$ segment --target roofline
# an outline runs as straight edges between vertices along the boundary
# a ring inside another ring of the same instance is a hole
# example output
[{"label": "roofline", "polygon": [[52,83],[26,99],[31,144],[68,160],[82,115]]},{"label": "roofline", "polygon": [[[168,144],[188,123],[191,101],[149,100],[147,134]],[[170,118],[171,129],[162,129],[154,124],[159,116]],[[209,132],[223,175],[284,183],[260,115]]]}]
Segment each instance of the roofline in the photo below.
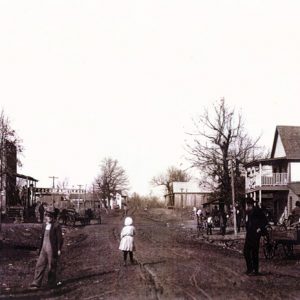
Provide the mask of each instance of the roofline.
[{"label": "roofline", "polygon": [[275,134],[274,135],[272,148],[271,153],[271,158],[272,158],[274,157],[275,147],[276,144],[278,139],[278,133],[279,135],[278,131],[278,127],[280,126],[276,126],[275,130]]},{"label": "roofline", "polygon": [[30,176],[25,175],[16,173],[15,175],[14,173],[14,176],[20,178],[29,180],[37,182],[40,181]]},{"label": "roofline", "polygon": [[203,203],[203,205],[218,204],[219,205],[220,204],[220,200],[216,199],[209,201],[205,203]]},{"label": "roofline", "polygon": [[268,165],[268,162],[271,166],[272,165],[279,161],[294,162],[300,162],[300,159],[296,159],[290,158],[289,159],[285,157],[281,157],[279,158],[271,158],[267,159],[255,160],[244,165],[245,168],[252,166],[257,165],[260,163],[262,163],[262,165]]},{"label": "roofline", "polygon": [[176,192],[165,194],[164,197],[172,195],[180,194],[184,195],[185,194],[202,194],[200,195],[205,194],[211,194],[214,192],[210,191],[206,191],[202,192]]},{"label": "roofline", "polygon": [[283,160],[289,160],[285,157],[280,157],[278,158],[271,158],[261,159],[255,160],[245,164],[244,167],[246,167],[257,164],[262,163],[262,164],[270,162],[282,161]]},{"label": "roofline", "polygon": [[[275,153],[275,147],[277,143],[278,139],[279,132],[278,128],[300,128],[300,126],[284,125],[277,125],[275,131],[273,142],[271,153],[271,158],[273,158]],[[283,143],[283,147],[286,153],[286,148],[285,150],[284,145]]]}]

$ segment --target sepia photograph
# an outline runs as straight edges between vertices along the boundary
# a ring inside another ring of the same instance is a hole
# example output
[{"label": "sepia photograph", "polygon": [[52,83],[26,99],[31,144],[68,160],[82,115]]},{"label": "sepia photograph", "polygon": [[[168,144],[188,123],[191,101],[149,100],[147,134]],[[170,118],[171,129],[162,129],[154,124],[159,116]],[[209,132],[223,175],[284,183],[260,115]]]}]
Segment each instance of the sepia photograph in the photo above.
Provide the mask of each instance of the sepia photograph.
[{"label": "sepia photograph", "polygon": [[300,2],[295,0],[150,0],[0,0],[0,299],[36,300],[40,299],[127,300],[300,300],[300,8]]}]

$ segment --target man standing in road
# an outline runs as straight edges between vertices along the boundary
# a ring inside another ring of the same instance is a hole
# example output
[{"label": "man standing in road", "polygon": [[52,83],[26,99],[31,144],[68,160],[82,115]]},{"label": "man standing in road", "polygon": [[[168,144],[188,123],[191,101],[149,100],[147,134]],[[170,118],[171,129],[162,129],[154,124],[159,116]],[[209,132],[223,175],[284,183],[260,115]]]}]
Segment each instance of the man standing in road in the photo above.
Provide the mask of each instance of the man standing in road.
[{"label": "man standing in road", "polygon": [[213,219],[209,212],[207,214],[207,235],[212,235]]},{"label": "man standing in road", "polygon": [[260,275],[259,270],[259,247],[260,237],[265,233],[265,228],[268,223],[267,219],[263,212],[263,210],[259,207],[254,205],[253,199],[247,199],[246,204],[247,204],[246,213],[246,234],[244,248],[244,255],[246,262],[247,267],[246,274],[249,275]]},{"label": "man standing in road", "polygon": [[237,228],[237,232],[240,232],[241,222],[242,217],[241,210],[239,206],[237,206],[236,209],[236,216]]},{"label": "man standing in road", "polygon": [[41,202],[39,208],[38,208],[40,219],[40,223],[43,223],[44,219],[44,214],[45,210],[43,202]]},{"label": "man standing in road", "polygon": [[224,236],[226,233],[227,220],[227,216],[224,210],[220,210],[219,214],[220,226],[220,230],[222,235]]},{"label": "man standing in road", "polygon": [[57,286],[56,278],[57,262],[60,255],[63,242],[61,225],[54,221],[54,213],[46,210],[45,219],[45,224],[43,224],[42,233],[42,237],[39,257],[36,266],[34,279],[30,287],[33,289],[37,289],[41,286],[44,275],[48,266],[48,286],[52,288]]},{"label": "man standing in road", "polygon": [[123,207],[124,213],[122,214],[126,217],[127,216],[128,208],[126,203],[123,203]]}]

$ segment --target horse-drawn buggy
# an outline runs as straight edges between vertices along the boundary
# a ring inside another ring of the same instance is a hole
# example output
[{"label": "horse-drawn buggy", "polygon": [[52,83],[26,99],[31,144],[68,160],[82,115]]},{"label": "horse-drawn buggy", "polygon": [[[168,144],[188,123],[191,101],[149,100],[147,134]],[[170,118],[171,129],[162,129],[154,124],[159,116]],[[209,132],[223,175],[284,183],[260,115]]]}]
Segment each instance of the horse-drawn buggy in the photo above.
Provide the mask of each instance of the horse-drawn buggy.
[{"label": "horse-drawn buggy", "polygon": [[99,211],[99,213],[95,212],[91,209],[86,209],[83,213],[79,213],[74,210],[76,209],[63,209],[59,215],[58,220],[60,224],[70,226],[75,226],[77,221],[81,223],[81,225],[86,225],[90,224],[92,219],[96,219],[98,224],[101,224],[101,216]]},{"label": "horse-drawn buggy", "polygon": [[288,226],[284,225],[273,226],[269,225],[267,227],[267,233],[264,237],[263,242],[263,248],[264,254],[267,259],[271,259],[279,252],[283,253],[287,258],[293,257],[294,253],[294,248],[296,245],[300,245],[300,223],[298,222]]}]

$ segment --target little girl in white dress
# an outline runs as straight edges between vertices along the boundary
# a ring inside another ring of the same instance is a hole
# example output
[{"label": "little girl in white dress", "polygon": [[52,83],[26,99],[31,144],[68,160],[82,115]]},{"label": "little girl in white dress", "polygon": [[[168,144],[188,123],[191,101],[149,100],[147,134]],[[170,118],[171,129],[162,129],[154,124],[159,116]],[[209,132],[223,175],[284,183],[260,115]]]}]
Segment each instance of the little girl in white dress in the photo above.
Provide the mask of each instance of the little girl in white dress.
[{"label": "little girl in white dress", "polygon": [[119,250],[122,250],[123,252],[124,265],[126,265],[127,257],[129,252],[129,254],[130,260],[132,264],[134,263],[133,256],[133,251],[135,251],[134,237],[135,233],[135,227],[131,224],[133,224],[133,221],[131,217],[126,217],[124,222],[124,226],[122,230],[120,235],[121,239],[119,247]]}]

